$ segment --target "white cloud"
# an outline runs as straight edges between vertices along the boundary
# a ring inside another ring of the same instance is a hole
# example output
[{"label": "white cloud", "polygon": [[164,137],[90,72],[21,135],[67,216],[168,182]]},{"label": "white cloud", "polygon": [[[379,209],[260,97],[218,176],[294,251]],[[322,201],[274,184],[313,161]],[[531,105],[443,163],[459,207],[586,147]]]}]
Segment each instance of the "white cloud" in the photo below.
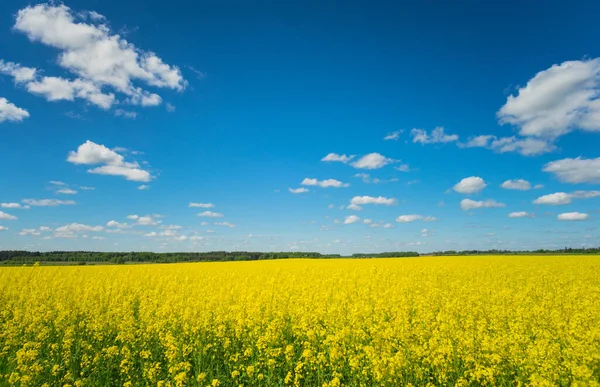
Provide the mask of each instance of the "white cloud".
[{"label": "white cloud", "polygon": [[105,240],[106,238],[107,237],[99,236],[94,236],[90,239],[95,240]]},{"label": "white cloud", "polygon": [[112,220],[108,222],[107,222],[106,226],[109,227],[121,228],[122,229],[127,228],[131,228],[134,227],[126,223],[122,223]]},{"label": "white cloud", "polygon": [[158,224],[162,222],[160,221],[155,220],[152,216],[141,216],[136,219],[136,223],[139,225],[146,226],[153,226]]},{"label": "white cloud", "polygon": [[[214,224],[218,226],[228,227],[231,228],[235,228],[236,226],[237,225],[227,222],[215,222]],[[211,230],[206,230],[206,232],[209,232]]]},{"label": "white cloud", "polygon": [[357,222],[361,219],[358,216],[354,215],[349,215],[351,216],[347,216],[344,221],[344,224],[352,224]]},{"label": "white cloud", "polygon": [[128,219],[132,220],[136,220],[140,217],[138,215],[132,214],[134,215],[129,215],[125,217]]},{"label": "white cloud", "polygon": [[508,217],[511,218],[518,218],[529,217],[533,217],[533,214],[531,214],[527,212],[522,211],[520,212],[512,212],[508,214]]},{"label": "white cloud", "polygon": [[123,156],[103,145],[97,144],[88,140],[83,144],[78,147],[77,151],[71,151],[68,156],[67,161],[76,164],[92,165],[99,164],[105,164],[87,171],[90,173],[107,175],[122,176],[131,181],[147,182],[152,179],[150,173],[140,168],[138,162],[126,162]]},{"label": "white cloud", "polygon": [[31,81],[33,81],[36,77],[37,70],[33,68],[25,67],[15,63],[7,62],[0,60],[0,73],[3,74],[8,75],[13,77],[15,83],[19,84]]},{"label": "white cloud", "polygon": [[36,229],[22,229],[19,233],[18,235],[23,236],[37,236],[41,235],[41,232]]},{"label": "white cloud", "polygon": [[373,222],[372,219],[364,219],[363,222],[365,224],[371,224]]},{"label": "white cloud", "polygon": [[74,80],[70,80],[59,77],[44,77],[39,80],[28,82],[25,88],[31,93],[45,97],[49,101],[56,101],[63,100],[74,101],[75,98],[83,99],[103,109],[109,109],[115,102],[115,97],[113,93],[106,94],[101,92],[101,89],[91,82],[79,79]]},{"label": "white cloud", "polygon": [[76,205],[75,201],[71,200],[44,199],[23,199],[22,202],[26,204],[31,206],[48,207],[53,207],[63,205]]},{"label": "white cloud", "polygon": [[378,153],[370,153],[362,157],[351,164],[354,168],[361,169],[376,169],[381,168],[395,161],[395,160],[386,157]]},{"label": "white cloud", "polygon": [[394,168],[395,169],[401,172],[410,172],[411,170],[408,164],[400,164],[400,165]]},{"label": "white cloud", "polygon": [[329,153],[329,154],[322,158],[321,161],[330,162],[338,162],[347,163],[355,157],[354,155],[346,156],[348,155],[341,155],[334,153]]},{"label": "white cloud", "polygon": [[510,94],[505,104],[497,113],[499,120],[501,124],[509,124],[517,126],[521,135],[553,139],[565,134],[575,129],[579,129],[587,131],[600,131],[600,100],[598,96],[600,92],[600,57],[589,60],[564,62],[539,72],[523,87],[519,89],[516,96]]},{"label": "white cloud", "polygon": [[569,221],[585,220],[589,218],[589,215],[585,213],[575,212],[571,212],[569,213],[564,213],[560,214],[557,216],[558,220]]},{"label": "white cloud", "polygon": [[63,188],[58,190],[55,192],[59,194],[63,194],[72,195],[77,194],[77,191],[69,188]]},{"label": "white cloud", "polygon": [[450,135],[445,133],[445,129],[442,127],[437,127],[429,134],[425,130],[416,128],[412,129],[410,133],[413,138],[413,143],[429,144],[432,143],[444,143],[453,142],[458,140],[458,135]]},{"label": "white cloud", "polygon": [[394,225],[390,223],[387,223],[382,226],[382,227],[387,229],[391,228],[395,228],[395,226]]},{"label": "white cloud", "polygon": [[18,107],[9,101],[5,98],[0,97],[0,123],[5,121],[16,122],[21,122],[24,118],[28,118],[29,114],[27,110]]},{"label": "white cloud", "polygon": [[148,185],[141,185],[136,188],[139,190],[146,190],[150,189],[150,186]]},{"label": "white cloud", "polygon": [[324,188],[331,187],[338,188],[343,187],[347,187],[350,185],[347,183],[343,183],[340,181],[333,179],[328,179],[320,181],[316,179],[312,178],[306,178],[299,184],[303,185],[312,186],[319,186]]},{"label": "white cloud", "polygon": [[526,156],[535,156],[556,150],[556,146],[548,139],[529,138],[518,138],[514,136],[508,137],[503,137],[499,138],[492,135],[482,135],[470,138],[466,144],[458,144],[459,146],[464,148],[481,147],[492,150],[498,153],[516,152]]},{"label": "white cloud", "polygon": [[209,225],[209,223],[205,221],[204,221],[200,223],[201,226],[205,226]]},{"label": "white cloud", "polygon": [[539,189],[544,188],[544,185],[542,184],[537,184],[532,188],[536,189]]},{"label": "white cloud", "polygon": [[114,112],[115,116],[119,117],[130,118],[128,119],[133,119],[137,118],[137,112],[129,111],[127,111],[123,109],[116,109]]},{"label": "white cloud", "polygon": [[219,218],[224,216],[223,214],[211,211],[203,211],[205,212],[198,213],[197,216],[202,217],[208,217]]},{"label": "white cloud", "polygon": [[190,202],[189,205],[189,207],[203,208],[213,208],[216,206],[212,203],[202,203]]},{"label": "white cloud", "polygon": [[516,190],[531,190],[531,183],[523,179],[514,179],[512,180],[508,180],[502,183],[501,187],[505,189]]},{"label": "white cloud", "polygon": [[505,204],[496,201],[492,199],[481,201],[476,201],[469,199],[463,199],[460,204],[462,210],[467,210],[483,208],[490,208],[505,207]]},{"label": "white cloud", "polygon": [[[161,104],[161,97],[134,85],[132,81],[139,81],[151,86],[168,88],[181,91],[185,88],[186,84],[178,67],[167,65],[153,53],[141,50],[112,32],[102,18],[87,17],[90,13],[72,13],[71,9],[61,4],[56,5],[51,3],[25,7],[18,11],[14,29],[27,35],[31,41],[37,41],[60,50],[57,64],[78,76],[72,83],[80,82],[86,84],[82,89],[89,93],[93,87],[98,93],[104,87],[110,87],[128,97],[127,102],[144,106]],[[63,88],[63,96],[68,96],[68,88]],[[88,98],[93,102],[93,98]]]},{"label": "white cloud", "polygon": [[403,215],[399,216],[396,218],[396,222],[403,223],[407,223],[422,219],[424,217],[423,216],[415,214],[411,214],[409,215]]},{"label": "white cloud", "polygon": [[9,228],[4,226],[0,226],[0,231],[5,231],[9,230]]},{"label": "white cloud", "polygon": [[54,230],[54,238],[74,238],[83,233],[88,232],[97,232],[101,231],[105,228],[101,226],[93,226],[82,224],[76,223],[72,223],[64,226],[59,227]]},{"label": "white cloud", "polygon": [[14,220],[18,219],[17,217],[6,213],[2,211],[0,211],[0,220]]},{"label": "white cloud", "polygon": [[587,159],[579,157],[577,158],[568,158],[554,161],[548,163],[543,167],[543,171],[553,173],[561,182],[575,184],[581,183],[600,184],[600,157],[593,159]]},{"label": "white cloud", "polygon": [[470,194],[479,192],[484,189],[487,185],[483,179],[475,176],[464,178],[458,183],[453,187],[454,191],[465,194]]},{"label": "white cloud", "polygon": [[351,199],[350,204],[347,208],[354,210],[361,210],[363,205],[371,204],[378,205],[393,205],[397,203],[396,198],[388,198],[381,196],[377,197],[365,196],[356,196]]},{"label": "white cloud", "polygon": [[561,205],[570,204],[572,201],[572,199],[585,199],[592,198],[600,196],[600,191],[583,191],[575,191],[571,193],[559,192],[551,194],[544,195],[538,198],[533,201],[534,204],[553,205]]},{"label": "white cloud", "polygon": [[290,188],[288,189],[290,193],[297,194],[309,192],[309,190],[305,188],[301,187],[300,188],[294,189]]},{"label": "white cloud", "polygon": [[423,221],[428,222],[435,221],[439,220],[435,217],[431,216],[425,216],[427,217],[423,217],[422,220]]},{"label": "white cloud", "polygon": [[403,131],[404,130],[398,130],[387,134],[384,138],[384,140],[398,140],[400,135]]},{"label": "white cloud", "polygon": [[175,112],[176,108],[175,106],[170,103],[166,103],[165,106],[165,107],[168,113],[169,112]]},{"label": "white cloud", "polygon": [[20,209],[25,208],[18,203],[0,203],[0,208],[16,209]]}]

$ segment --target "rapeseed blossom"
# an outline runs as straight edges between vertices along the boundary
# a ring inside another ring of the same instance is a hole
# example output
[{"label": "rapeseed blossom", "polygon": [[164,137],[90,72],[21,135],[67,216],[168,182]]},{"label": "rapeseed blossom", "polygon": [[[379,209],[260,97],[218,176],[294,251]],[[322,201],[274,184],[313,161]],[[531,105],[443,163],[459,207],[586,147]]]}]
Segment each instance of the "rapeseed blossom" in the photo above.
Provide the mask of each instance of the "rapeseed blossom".
[{"label": "rapeseed blossom", "polygon": [[285,260],[249,262],[70,267],[0,267],[0,385],[33,386],[326,386],[426,386],[563,385],[600,386],[600,256],[489,256],[400,259]]}]

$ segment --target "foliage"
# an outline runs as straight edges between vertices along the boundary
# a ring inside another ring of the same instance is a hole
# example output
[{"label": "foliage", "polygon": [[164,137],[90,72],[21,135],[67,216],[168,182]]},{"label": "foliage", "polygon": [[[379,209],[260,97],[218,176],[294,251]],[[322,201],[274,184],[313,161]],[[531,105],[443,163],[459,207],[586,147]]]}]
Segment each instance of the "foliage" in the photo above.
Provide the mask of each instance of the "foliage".
[{"label": "foliage", "polygon": [[599,386],[600,375],[600,256],[488,256],[484,257],[437,257],[399,260],[381,259],[299,260],[223,263],[198,263],[183,265],[66,266],[3,267],[0,273],[0,385],[33,386],[381,386],[452,386],[567,385]]}]

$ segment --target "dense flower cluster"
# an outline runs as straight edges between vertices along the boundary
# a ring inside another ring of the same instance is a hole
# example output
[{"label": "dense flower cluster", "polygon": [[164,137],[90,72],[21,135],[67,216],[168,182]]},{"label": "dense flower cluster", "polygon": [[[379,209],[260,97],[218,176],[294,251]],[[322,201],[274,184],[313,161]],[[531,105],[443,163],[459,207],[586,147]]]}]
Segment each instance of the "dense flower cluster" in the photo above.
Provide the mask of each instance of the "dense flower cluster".
[{"label": "dense flower cluster", "polygon": [[291,260],[251,262],[77,267],[17,267],[0,269],[0,385],[33,386],[397,386],[571,385],[600,386],[600,256],[491,257],[402,259],[341,260]]}]

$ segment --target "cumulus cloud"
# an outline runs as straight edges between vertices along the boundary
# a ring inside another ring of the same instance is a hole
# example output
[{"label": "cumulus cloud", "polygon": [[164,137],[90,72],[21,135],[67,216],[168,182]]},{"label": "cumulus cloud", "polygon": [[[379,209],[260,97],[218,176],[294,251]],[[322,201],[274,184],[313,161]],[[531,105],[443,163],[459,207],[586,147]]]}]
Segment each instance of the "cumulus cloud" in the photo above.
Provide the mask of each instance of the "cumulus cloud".
[{"label": "cumulus cloud", "polygon": [[[125,95],[128,103],[145,106],[159,105],[162,101],[160,96],[133,84],[134,80],[151,86],[182,91],[187,85],[178,67],[166,64],[154,53],[141,50],[111,31],[104,18],[89,17],[90,13],[73,13],[69,7],[61,4],[48,3],[25,7],[18,11],[14,29],[25,34],[32,42],[39,42],[59,50],[57,61],[59,65],[77,76],[74,81],[53,77],[44,77],[41,81],[32,82],[35,92],[57,99],[71,99],[74,94],[100,106],[107,108],[115,102],[113,93],[105,94],[100,90],[106,86]],[[101,104],[93,99],[106,99]]]},{"label": "cumulus cloud", "polygon": [[194,202],[190,202],[189,205],[189,207],[200,208],[213,208],[216,206],[212,203],[201,203],[203,202],[198,203]]},{"label": "cumulus cloud", "polygon": [[395,160],[386,157],[378,153],[372,153],[365,155],[360,158],[351,164],[354,168],[361,169],[378,169],[383,167],[395,161]]},{"label": "cumulus cloud", "polygon": [[112,220],[108,222],[107,222],[106,226],[109,227],[113,227],[122,229],[126,228],[130,228],[134,227],[132,226],[127,223],[123,223]]},{"label": "cumulus cloud", "polygon": [[467,210],[483,208],[490,208],[505,207],[505,204],[496,201],[492,199],[481,201],[476,201],[469,199],[463,199],[460,204],[462,210]]},{"label": "cumulus cloud", "polygon": [[9,214],[2,211],[0,211],[0,220],[16,220],[17,218],[18,217]]},{"label": "cumulus cloud", "polygon": [[422,219],[424,217],[423,216],[415,214],[411,214],[409,215],[403,215],[399,216],[396,218],[396,222],[403,223],[407,223]]},{"label": "cumulus cloud", "polygon": [[568,213],[564,213],[560,214],[557,216],[558,220],[567,221],[574,221],[585,220],[589,218],[589,215],[585,213],[575,212],[572,212]]},{"label": "cumulus cloud", "polygon": [[30,207],[28,206],[23,206],[19,203],[15,203],[12,202],[8,203],[0,203],[0,208],[17,209],[27,209]]},{"label": "cumulus cloud", "polygon": [[[235,228],[236,226],[237,225],[227,222],[215,222],[214,224],[218,226],[221,226],[231,228]],[[206,232],[210,232],[210,230],[206,230]]]},{"label": "cumulus cloud", "polygon": [[331,187],[338,188],[343,187],[347,187],[351,184],[345,183],[341,183],[343,182],[333,179],[328,179],[320,181],[316,179],[312,178],[306,178],[299,184],[309,186],[319,186],[324,188]]},{"label": "cumulus cloud", "polygon": [[47,207],[54,207],[62,205],[76,205],[75,201],[71,200],[46,199],[23,199],[22,202],[30,206]]},{"label": "cumulus cloud", "polygon": [[533,214],[527,212],[521,211],[519,212],[512,212],[508,214],[508,217],[511,218],[517,218],[530,217],[534,217]]},{"label": "cumulus cloud", "polygon": [[16,122],[21,122],[24,118],[28,118],[29,114],[27,110],[18,107],[9,101],[5,98],[0,97],[0,123],[5,121]]},{"label": "cumulus cloud", "polygon": [[453,187],[454,191],[465,194],[470,194],[479,192],[484,189],[487,185],[483,179],[475,176],[464,178],[458,183]]},{"label": "cumulus cloud", "polygon": [[445,143],[457,141],[459,137],[458,135],[450,135],[445,133],[445,129],[442,127],[437,127],[431,131],[431,134],[429,134],[424,130],[415,128],[411,130],[410,135],[411,133],[413,143],[429,144],[434,143]]},{"label": "cumulus cloud", "polygon": [[294,189],[290,188],[288,189],[290,193],[297,194],[299,194],[309,192],[309,190],[303,187],[298,188]]},{"label": "cumulus cloud", "polygon": [[492,150],[498,153],[516,152],[526,156],[535,156],[556,150],[556,146],[549,139],[529,138],[519,138],[515,136],[507,137],[498,137],[491,135],[482,135],[470,138],[468,142],[463,144],[457,144],[461,147],[466,148],[480,147]]},{"label": "cumulus cloud", "polygon": [[387,134],[384,138],[384,140],[398,140],[400,136],[400,134],[404,131],[402,130],[398,130]]},{"label": "cumulus cloud", "polygon": [[579,158],[568,158],[554,161],[548,163],[543,167],[543,171],[554,174],[559,181],[566,183],[577,184],[581,183],[598,184],[600,183],[600,157],[592,159]]},{"label": "cumulus cloud", "polygon": [[592,198],[600,196],[600,191],[585,191],[579,190],[571,193],[559,192],[551,194],[544,195],[538,198],[533,201],[534,204],[551,205],[561,205],[570,204],[573,199],[585,199]]},{"label": "cumulus cloud", "polygon": [[122,176],[131,181],[148,182],[153,179],[148,171],[141,169],[140,165],[136,162],[126,162],[123,156],[103,145],[97,144],[88,140],[83,144],[78,147],[77,151],[71,151],[68,156],[67,161],[79,165],[93,165],[104,164],[88,170],[88,173],[119,176]]},{"label": "cumulus cloud", "polygon": [[531,183],[523,179],[515,179],[513,180],[508,180],[502,183],[501,187],[505,189],[516,190],[531,190]]},{"label": "cumulus cloud", "polygon": [[76,223],[72,223],[64,226],[59,227],[54,230],[54,238],[75,238],[79,234],[87,232],[97,232],[101,231],[105,228],[101,226],[93,226],[82,224]]},{"label": "cumulus cloud", "polygon": [[347,208],[349,209],[358,210],[362,209],[362,205],[372,204],[377,205],[393,205],[397,203],[396,198],[388,198],[381,196],[377,197],[367,196],[356,196],[351,199],[350,204]]},{"label": "cumulus cloud", "polygon": [[518,90],[517,95],[510,95],[505,104],[497,113],[500,123],[513,125],[519,128],[520,135],[554,139],[576,129],[588,131],[600,131],[600,100],[598,96],[600,92],[600,57],[591,60],[573,61],[566,61],[539,72],[523,87]]},{"label": "cumulus cloud", "polygon": [[224,216],[223,214],[211,211],[203,211],[205,212],[198,213],[197,216],[202,217],[206,217],[219,218]]},{"label": "cumulus cloud", "polygon": [[346,154],[341,155],[334,153],[329,153],[329,154],[322,158],[321,161],[328,162],[338,162],[347,163],[355,157],[354,155],[347,156]]},{"label": "cumulus cloud", "polygon": [[358,216],[354,215],[349,215],[351,216],[347,216],[344,221],[344,224],[352,224],[357,222],[361,219]]}]

